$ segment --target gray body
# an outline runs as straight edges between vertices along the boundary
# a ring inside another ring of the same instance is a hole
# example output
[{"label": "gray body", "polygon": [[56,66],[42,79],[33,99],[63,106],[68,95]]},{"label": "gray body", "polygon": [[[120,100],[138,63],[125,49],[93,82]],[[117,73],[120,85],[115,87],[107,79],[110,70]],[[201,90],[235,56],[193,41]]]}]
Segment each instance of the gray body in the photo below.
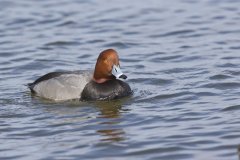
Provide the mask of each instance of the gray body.
[{"label": "gray body", "polygon": [[71,72],[52,72],[45,75],[36,80],[35,82],[28,84],[29,87],[33,93],[40,97],[57,101],[60,101],[74,99],[79,99],[81,98],[81,94],[83,90],[86,85],[92,78],[92,72],[88,71],[75,71]]}]

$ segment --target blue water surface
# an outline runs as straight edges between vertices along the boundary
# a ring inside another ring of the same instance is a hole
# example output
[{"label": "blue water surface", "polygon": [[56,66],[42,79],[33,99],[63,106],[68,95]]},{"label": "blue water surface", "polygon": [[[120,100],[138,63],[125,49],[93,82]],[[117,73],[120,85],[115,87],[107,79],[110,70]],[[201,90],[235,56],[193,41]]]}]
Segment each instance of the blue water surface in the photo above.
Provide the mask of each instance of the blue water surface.
[{"label": "blue water surface", "polygon": [[[0,143],[0,159],[7,160],[31,160],[35,159],[44,160],[86,160],[120,160],[124,159],[131,160],[139,159],[150,160],[238,160],[238,147],[240,143],[240,19],[240,0],[171,0],[167,1],[151,0],[146,1],[140,0],[50,0],[0,0],[0,7]],[[98,55],[103,49],[113,48],[118,51],[120,58],[122,71],[129,77],[127,81],[134,91],[134,95],[124,99],[106,102],[81,102],[77,101],[55,102],[32,96],[26,85],[40,76],[49,72],[60,70],[78,70],[93,69]]]}]

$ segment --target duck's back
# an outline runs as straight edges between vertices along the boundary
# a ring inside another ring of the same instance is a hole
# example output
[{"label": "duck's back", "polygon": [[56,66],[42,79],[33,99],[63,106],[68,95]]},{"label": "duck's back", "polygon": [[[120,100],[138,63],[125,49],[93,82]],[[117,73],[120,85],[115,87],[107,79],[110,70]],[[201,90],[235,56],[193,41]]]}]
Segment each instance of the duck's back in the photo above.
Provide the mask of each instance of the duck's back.
[{"label": "duck's back", "polygon": [[87,83],[91,80],[92,74],[90,71],[75,71],[73,72],[52,72],[45,75],[36,80],[34,83],[29,84],[29,88],[30,88],[32,92],[41,97],[53,100],[59,101],[64,100],[77,99],[81,98],[81,95],[82,91]]}]

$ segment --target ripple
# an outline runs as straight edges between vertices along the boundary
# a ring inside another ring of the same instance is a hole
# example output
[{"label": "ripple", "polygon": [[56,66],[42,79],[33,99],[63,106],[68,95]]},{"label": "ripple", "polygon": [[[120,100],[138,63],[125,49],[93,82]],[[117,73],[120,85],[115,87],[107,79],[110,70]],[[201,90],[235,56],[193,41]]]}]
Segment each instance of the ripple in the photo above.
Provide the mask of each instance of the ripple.
[{"label": "ripple", "polygon": [[152,35],[150,36],[151,38],[162,37],[176,36],[190,34],[190,33],[194,33],[195,31],[190,29],[187,29],[183,30],[179,30],[166,33],[157,35]]},{"label": "ripple", "polygon": [[177,68],[178,67],[175,68],[166,70],[166,71],[163,72],[167,73],[183,73],[192,72],[200,70],[199,68]]},{"label": "ripple", "polygon": [[169,84],[173,83],[173,80],[166,79],[152,78],[138,78],[136,79],[130,79],[129,82],[140,83],[154,85],[162,85]]},{"label": "ripple", "polygon": [[228,74],[236,76],[240,75],[240,71],[232,70],[226,70],[225,72]]},{"label": "ripple", "polygon": [[222,136],[221,138],[224,139],[228,140],[231,139],[239,138],[239,133],[230,133],[230,134]]},{"label": "ripple", "polygon": [[[128,155],[143,155],[147,153],[151,153],[149,154],[153,153],[152,154],[157,152],[161,152],[163,153],[169,151],[167,152],[172,151],[179,151],[185,149],[181,147],[163,147],[165,148],[155,147],[157,148],[142,149],[136,149],[136,151],[129,151]],[[174,157],[177,155],[173,156]],[[171,156],[166,156],[169,157]]]},{"label": "ripple", "polygon": [[8,136],[12,137],[14,139],[18,137],[44,137],[56,135],[67,132],[64,130],[60,130],[54,131],[46,129],[39,130],[35,131],[28,131],[26,132],[26,128],[22,128],[24,131],[25,129],[25,134],[24,132],[22,133],[16,133],[8,134]]},{"label": "ripple", "polygon": [[240,59],[240,57],[234,56],[226,56],[228,57],[223,57],[220,59],[227,60],[231,60]]},{"label": "ripple", "polygon": [[222,15],[218,15],[211,18],[214,20],[221,20],[226,19],[226,16]]},{"label": "ripple", "polygon": [[204,85],[201,86],[201,88],[213,88],[222,90],[229,89],[236,89],[240,87],[240,83],[236,82],[224,82],[220,83],[211,83]]},{"label": "ripple", "polygon": [[70,21],[66,21],[61,23],[55,26],[57,26],[57,27],[70,26],[75,26],[77,23],[75,21],[69,20]]},{"label": "ripple", "polygon": [[105,41],[106,40],[98,39],[93,39],[95,40],[90,40],[85,43],[89,44],[93,44],[100,43],[104,43]]},{"label": "ripple", "polygon": [[235,106],[230,106],[223,109],[221,110],[224,111],[231,111],[240,110],[240,105],[233,105]]},{"label": "ripple", "polygon": [[53,41],[55,42],[50,42],[43,45],[48,46],[58,46],[71,45],[79,45],[79,42],[73,41]]},{"label": "ripple", "polygon": [[7,160],[11,160],[20,159],[24,157],[26,155],[21,155],[17,156],[1,156],[0,158]]},{"label": "ripple", "polygon": [[130,43],[116,42],[112,42],[114,43],[110,43],[103,45],[103,47],[110,48],[120,48],[125,49],[138,44],[134,43]]},{"label": "ripple", "polygon": [[228,63],[224,63],[226,64],[217,65],[217,67],[228,68],[238,68],[239,66],[239,64]]},{"label": "ripple", "polygon": [[233,46],[229,47],[229,49],[234,50],[240,50],[240,46]]},{"label": "ripple", "polygon": [[233,151],[234,153],[234,149],[236,153],[236,145],[223,145],[221,146],[217,145],[215,146],[206,148],[205,150],[211,151],[220,150],[224,150],[222,151],[229,149]]},{"label": "ripple", "polygon": [[218,94],[211,92],[198,92],[194,94],[199,97],[204,96],[208,96],[206,97],[213,96],[217,96]]},{"label": "ripple", "polygon": [[181,56],[183,55],[172,55],[170,56],[165,56],[157,58],[149,59],[153,62],[157,62],[169,60],[175,60],[183,57]]},{"label": "ripple", "polygon": [[18,26],[22,26],[23,25],[24,26],[36,24],[35,20],[32,18],[20,18],[16,19],[13,19],[15,20],[6,24],[8,26],[16,26],[14,27]]},{"label": "ripple", "polygon": [[136,101],[139,102],[152,102],[160,100],[167,100],[167,99],[180,97],[188,95],[194,95],[190,92],[180,92],[176,93],[166,94],[162,94],[151,96],[147,96],[149,97]]},{"label": "ripple", "polygon": [[235,34],[240,33],[240,30],[227,30],[223,31],[219,31],[218,33],[222,35],[223,34]]},{"label": "ripple", "polygon": [[209,79],[214,80],[222,80],[232,78],[231,76],[222,74],[219,74],[209,77]]},{"label": "ripple", "polygon": [[126,31],[128,32],[123,32],[124,35],[137,35],[141,33],[137,31]]}]

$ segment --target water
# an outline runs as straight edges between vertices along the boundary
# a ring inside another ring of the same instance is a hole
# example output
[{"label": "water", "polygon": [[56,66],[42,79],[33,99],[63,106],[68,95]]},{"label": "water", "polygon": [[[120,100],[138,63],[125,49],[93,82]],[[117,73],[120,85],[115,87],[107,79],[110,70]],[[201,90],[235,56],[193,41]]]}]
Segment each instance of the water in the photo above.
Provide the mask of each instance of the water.
[{"label": "water", "polygon": [[[150,0],[146,1],[132,0],[101,1],[93,0],[86,1],[68,0],[39,1],[29,0],[16,1],[12,0],[1,0],[0,5],[0,130],[0,159],[8,160],[15,159],[25,160],[38,159],[44,160],[49,159],[89,159],[93,160],[105,159],[118,160],[122,159],[167,160],[206,159],[229,160],[238,159],[238,146],[240,142],[240,102],[239,98],[240,88],[240,13],[238,0],[172,0],[166,1]],[[115,48],[119,53],[123,72],[129,77],[128,82],[134,91],[134,95],[129,98],[108,102],[85,103],[77,101],[56,103],[32,97],[26,85],[45,73],[58,70],[70,70],[93,69],[99,52],[108,48]]]}]

